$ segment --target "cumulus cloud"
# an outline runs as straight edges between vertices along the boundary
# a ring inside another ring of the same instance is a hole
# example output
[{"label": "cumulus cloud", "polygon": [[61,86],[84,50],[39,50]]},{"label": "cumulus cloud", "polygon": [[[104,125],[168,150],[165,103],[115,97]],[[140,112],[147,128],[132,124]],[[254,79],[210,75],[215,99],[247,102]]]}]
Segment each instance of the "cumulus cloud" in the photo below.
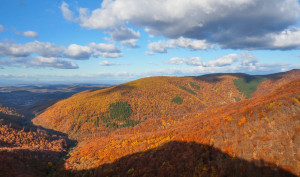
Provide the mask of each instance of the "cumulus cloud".
[{"label": "cumulus cloud", "polygon": [[45,42],[33,41],[35,42],[29,42],[24,44],[20,44],[8,42],[4,43],[0,43],[0,57],[2,56],[15,57],[23,57],[28,56],[32,54],[36,53],[44,57],[56,57],[61,55],[61,54],[65,49],[64,47],[56,45],[56,44]]},{"label": "cumulus cloud", "polygon": [[99,44],[93,43],[88,44],[90,45],[84,46],[73,44],[69,45],[67,48],[52,43],[35,41],[34,42],[30,42],[23,44],[19,44],[10,42],[0,43],[0,57],[25,57],[33,55],[33,54],[37,54],[43,57],[66,57],[71,59],[84,60],[88,60],[91,56],[98,57],[100,56],[106,58],[112,58],[121,57],[122,55],[121,51],[113,44],[97,43]]},{"label": "cumulus cloud", "polygon": [[0,64],[5,66],[9,66],[25,68],[34,67],[42,68],[46,67],[62,69],[77,69],[78,67],[78,65],[76,63],[62,59],[58,59],[53,57],[46,57],[38,56],[36,57],[24,57],[12,58],[8,60],[0,60]]},{"label": "cumulus cloud", "polygon": [[91,55],[92,51],[91,51],[90,47],[86,46],[82,46],[75,44],[71,44],[71,46],[70,44],[65,52],[65,56],[68,58],[77,59],[83,60],[81,59],[89,59]]},{"label": "cumulus cloud", "polygon": [[193,57],[186,59],[186,62],[184,62],[188,65],[199,66],[203,65],[203,63],[200,57]]},{"label": "cumulus cloud", "polygon": [[71,44],[67,49],[65,52],[65,56],[72,59],[85,60],[89,59],[91,56],[98,57],[100,56],[106,58],[114,58],[121,57],[122,55],[121,51],[114,45],[112,44],[98,43],[100,44],[93,43],[88,44],[90,45],[84,46],[83,46],[75,44]]},{"label": "cumulus cloud", "polygon": [[[150,35],[162,36],[175,39],[181,37],[203,40],[209,43],[217,44],[224,48],[255,49],[282,49],[299,47],[298,43],[291,42],[292,36],[299,34],[292,31],[288,28],[296,24],[300,14],[300,5],[298,0],[231,0],[227,1],[211,0],[203,0],[199,1],[191,0],[177,0],[174,4],[174,0],[155,0],[151,1],[145,0],[104,0],[100,8],[92,10],[80,8],[78,17],[76,17],[78,23],[82,26],[94,29],[107,29],[116,27],[129,25],[133,26],[144,27]],[[61,9],[64,17],[70,21],[74,21],[74,17],[73,13],[65,2],[62,2]]]},{"label": "cumulus cloud", "polygon": [[[253,74],[265,74],[272,73],[280,71],[286,71],[297,68],[300,68],[300,65],[296,65],[283,63],[260,63],[258,58],[256,58],[250,51],[245,53],[235,54],[231,54],[221,57],[216,60],[209,61],[207,62],[203,62],[200,57],[186,58],[181,58],[179,63],[182,64],[191,65],[194,67],[184,68],[171,68],[164,70],[155,70],[149,72],[154,75],[176,75],[180,76],[189,75],[199,75],[209,73],[237,73],[237,72]],[[179,64],[177,63],[173,63],[170,61],[174,61],[172,57],[166,64]]]},{"label": "cumulus cloud", "polygon": [[279,33],[274,34],[274,33],[268,35],[268,36],[272,42],[270,43],[269,44],[269,48],[280,49],[299,49],[300,47],[300,28],[294,28],[292,29],[287,29]]},{"label": "cumulus cloud", "polygon": [[184,58],[174,57],[169,60],[170,61],[165,61],[162,63],[167,64],[173,64],[177,65],[184,64],[188,65],[205,67],[209,68],[224,67],[233,65],[240,61],[240,66],[243,67],[247,67],[255,65],[257,62],[257,58],[255,58],[252,54],[248,52],[249,53],[232,54],[228,54],[230,55],[223,56],[215,60],[204,62],[202,61],[200,57],[196,57]]},{"label": "cumulus cloud", "polygon": [[[236,54],[231,54],[224,56],[217,59],[218,60],[210,61],[203,63],[203,66],[208,67],[221,67],[230,65],[236,63],[238,61],[238,57],[240,57]],[[251,54],[250,57],[253,57]],[[244,55],[246,54],[242,54],[242,56]],[[245,60],[244,58],[243,62]]]},{"label": "cumulus cloud", "polygon": [[118,41],[122,41],[132,39],[137,39],[141,37],[140,33],[135,31],[132,29],[122,26],[123,27],[117,27],[109,30],[109,34],[110,34],[113,40]]},{"label": "cumulus cloud", "polygon": [[4,31],[4,29],[3,25],[0,24],[0,32]]},{"label": "cumulus cloud", "polygon": [[168,51],[168,49],[185,48],[192,50],[204,50],[210,48],[214,48],[214,45],[208,43],[204,40],[193,40],[181,37],[179,38],[166,41],[161,41],[153,42],[148,44],[148,48],[152,51],[158,53],[167,53]]},{"label": "cumulus cloud", "polygon": [[119,65],[121,64],[107,61],[103,61],[98,64],[101,66],[112,66]]},{"label": "cumulus cloud", "polygon": [[174,57],[172,58],[168,61],[162,62],[165,64],[173,64],[177,65],[184,64],[186,61],[186,59],[178,57]]},{"label": "cumulus cloud", "polygon": [[121,57],[122,55],[121,51],[114,45],[112,44],[99,43],[99,44],[94,43],[90,43],[89,46],[92,52],[93,56],[97,57],[100,56],[107,58],[114,58]]},{"label": "cumulus cloud", "polygon": [[38,37],[38,33],[37,33],[33,31],[25,31],[24,33],[23,31],[23,36],[33,38],[37,38]]},{"label": "cumulus cloud", "polygon": [[139,46],[137,44],[137,39],[131,39],[127,40],[121,41],[121,43],[128,47],[133,48],[138,48]]}]

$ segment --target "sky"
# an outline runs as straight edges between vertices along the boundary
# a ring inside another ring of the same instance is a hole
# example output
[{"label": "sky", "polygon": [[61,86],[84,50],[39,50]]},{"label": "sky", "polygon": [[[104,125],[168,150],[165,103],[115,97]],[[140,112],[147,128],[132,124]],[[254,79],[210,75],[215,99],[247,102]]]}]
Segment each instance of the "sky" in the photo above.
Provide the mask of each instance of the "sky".
[{"label": "sky", "polygon": [[49,83],[121,83],[144,77],[155,76],[197,76],[212,73],[233,73],[240,72],[250,74],[267,74],[287,71],[293,69],[300,69],[300,2],[296,0],[156,0],[105,0],[101,1],[91,0],[0,0],[0,84]]}]

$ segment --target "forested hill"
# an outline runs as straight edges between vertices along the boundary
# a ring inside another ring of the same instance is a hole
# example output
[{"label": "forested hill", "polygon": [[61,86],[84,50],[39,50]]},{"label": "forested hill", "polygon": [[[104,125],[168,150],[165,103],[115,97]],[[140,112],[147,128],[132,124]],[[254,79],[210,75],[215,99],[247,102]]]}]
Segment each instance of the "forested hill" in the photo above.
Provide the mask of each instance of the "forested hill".
[{"label": "forested hill", "polygon": [[35,118],[33,122],[38,125],[66,133],[74,137],[98,133],[106,133],[121,128],[134,126],[144,122],[149,119],[157,119],[168,116],[186,116],[189,114],[202,111],[206,109],[240,101],[248,98],[261,96],[299,77],[300,75],[300,70],[293,70],[289,72],[259,76],[254,76],[243,74],[213,74],[196,77],[153,77],[145,78],[108,88],[99,90],[92,90],[79,93],[67,99],[60,101],[47,109],[47,110]]}]

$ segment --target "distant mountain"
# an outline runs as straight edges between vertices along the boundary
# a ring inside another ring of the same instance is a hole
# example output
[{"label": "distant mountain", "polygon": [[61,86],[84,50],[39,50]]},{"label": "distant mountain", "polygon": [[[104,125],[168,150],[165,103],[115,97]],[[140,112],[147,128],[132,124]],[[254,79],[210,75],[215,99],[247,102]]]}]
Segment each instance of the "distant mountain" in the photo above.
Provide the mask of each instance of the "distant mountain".
[{"label": "distant mountain", "polygon": [[67,98],[76,93],[87,90],[105,88],[109,86],[109,85],[84,84],[61,85],[48,85],[45,84],[41,85],[28,85],[6,86],[0,86],[0,104],[9,107],[13,107],[24,113],[28,117],[34,118],[32,117],[42,112],[45,108],[50,106],[59,100]]}]

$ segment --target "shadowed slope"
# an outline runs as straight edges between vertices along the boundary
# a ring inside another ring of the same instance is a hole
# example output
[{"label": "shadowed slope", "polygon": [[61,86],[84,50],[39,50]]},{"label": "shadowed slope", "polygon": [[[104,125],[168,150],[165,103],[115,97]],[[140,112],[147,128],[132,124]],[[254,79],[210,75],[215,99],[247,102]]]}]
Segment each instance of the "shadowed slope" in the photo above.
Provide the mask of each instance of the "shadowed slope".
[{"label": "shadowed slope", "polygon": [[102,165],[94,169],[79,171],[74,171],[62,169],[54,173],[54,176],[76,176],[74,177],[89,176],[101,177],[110,176],[137,176],[135,177],[144,176],[150,177],[153,176],[159,176],[163,177],[176,176],[237,176],[261,177],[259,176],[270,177],[276,177],[287,176],[294,177],[295,175],[278,167],[274,164],[268,163],[262,160],[247,161],[227,154],[212,146],[191,142],[171,141],[157,148],[148,150],[144,152],[136,153],[123,157],[111,163]]},{"label": "shadowed slope", "polygon": [[19,114],[13,109],[0,106],[0,177],[35,177],[46,176],[65,153],[68,147],[69,142],[66,136],[59,136],[62,134],[51,132],[52,134],[48,131],[44,129],[33,126],[27,123],[23,116]]}]

